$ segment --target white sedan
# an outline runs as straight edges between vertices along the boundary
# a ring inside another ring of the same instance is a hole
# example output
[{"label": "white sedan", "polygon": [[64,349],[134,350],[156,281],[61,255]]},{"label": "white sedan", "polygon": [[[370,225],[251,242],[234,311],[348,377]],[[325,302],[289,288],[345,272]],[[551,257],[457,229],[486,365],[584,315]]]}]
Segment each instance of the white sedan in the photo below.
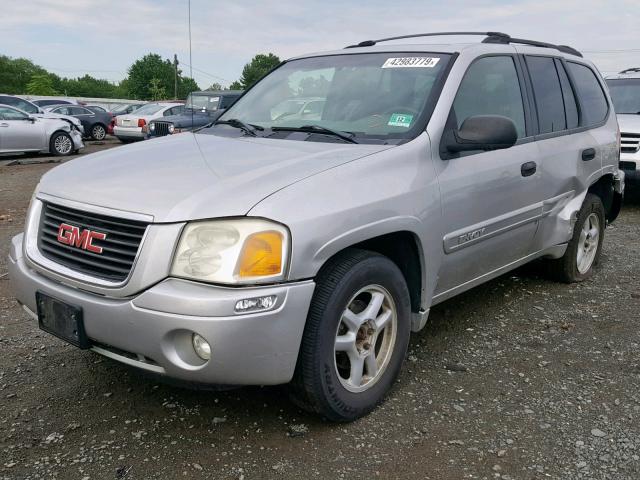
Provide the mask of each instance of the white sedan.
[{"label": "white sedan", "polygon": [[59,156],[65,156],[75,152],[84,147],[81,132],[72,124],[66,120],[55,118],[41,118],[32,116],[21,110],[5,105],[0,105],[0,153],[13,153],[32,152],[49,153]]},{"label": "white sedan", "polygon": [[141,107],[130,114],[116,117],[116,123],[113,129],[113,133],[117,138],[123,142],[127,142],[144,139],[147,133],[145,128],[151,120],[161,117],[173,115],[183,112],[184,104],[172,102],[158,102],[147,104]]}]

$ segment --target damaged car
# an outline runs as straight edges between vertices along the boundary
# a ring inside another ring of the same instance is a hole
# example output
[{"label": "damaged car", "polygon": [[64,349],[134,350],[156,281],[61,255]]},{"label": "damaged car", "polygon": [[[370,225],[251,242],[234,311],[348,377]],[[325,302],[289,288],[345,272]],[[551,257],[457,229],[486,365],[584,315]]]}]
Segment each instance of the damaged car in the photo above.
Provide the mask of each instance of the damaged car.
[{"label": "damaged car", "polygon": [[0,153],[24,153],[31,152],[48,153],[58,156],[65,156],[76,152],[85,146],[82,141],[82,134],[76,126],[65,119],[53,118],[44,118],[32,115],[13,107],[6,105],[0,105]]}]

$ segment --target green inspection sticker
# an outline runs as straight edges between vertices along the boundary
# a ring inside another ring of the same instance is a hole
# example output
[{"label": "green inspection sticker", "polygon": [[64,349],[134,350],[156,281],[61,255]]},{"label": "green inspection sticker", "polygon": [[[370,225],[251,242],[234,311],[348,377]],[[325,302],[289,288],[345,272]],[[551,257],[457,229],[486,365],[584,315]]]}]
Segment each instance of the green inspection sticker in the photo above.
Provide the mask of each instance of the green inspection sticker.
[{"label": "green inspection sticker", "polygon": [[409,128],[411,125],[413,119],[413,115],[407,114],[401,114],[395,113],[391,115],[387,126],[393,126]]}]

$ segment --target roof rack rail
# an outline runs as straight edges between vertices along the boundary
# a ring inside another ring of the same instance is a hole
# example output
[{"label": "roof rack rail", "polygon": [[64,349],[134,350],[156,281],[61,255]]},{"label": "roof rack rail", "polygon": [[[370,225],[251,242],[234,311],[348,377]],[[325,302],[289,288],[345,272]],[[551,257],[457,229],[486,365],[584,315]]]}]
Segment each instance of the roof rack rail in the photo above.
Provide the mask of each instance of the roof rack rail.
[{"label": "roof rack rail", "polygon": [[622,74],[636,72],[640,72],[640,67],[632,67],[619,72],[619,74]]},{"label": "roof rack rail", "polygon": [[373,40],[366,40],[354,45],[348,46],[344,48],[370,47],[382,42],[412,38],[439,36],[486,36],[482,43],[508,44],[513,43],[528,45],[546,48],[552,48],[562,52],[582,57],[582,54],[577,50],[569,46],[563,45],[557,45],[549,43],[511,37],[510,35],[500,32],[436,32],[432,33],[427,33],[406,35]]}]

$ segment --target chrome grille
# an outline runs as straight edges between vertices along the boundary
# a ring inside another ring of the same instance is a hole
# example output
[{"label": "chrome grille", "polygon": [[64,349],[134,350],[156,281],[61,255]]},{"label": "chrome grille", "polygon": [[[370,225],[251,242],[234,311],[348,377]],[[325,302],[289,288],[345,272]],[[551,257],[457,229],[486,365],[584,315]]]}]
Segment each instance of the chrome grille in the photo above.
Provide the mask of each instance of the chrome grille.
[{"label": "chrome grille", "polygon": [[637,153],[640,149],[640,134],[621,133],[621,153]]},{"label": "chrome grille", "polygon": [[[38,235],[38,248],[42,255],[55,262],[82,273],[111,281],[118,282],[125,280],[130,273],[147,227],[146,223],[78,210],[50,203],[44,203],[40,223]],[[58,240],[61,224],[66,224],[73,227],[78,227],[79,231],[89,230],[106,234],[103,240],[94,239],[91,244],[102,249],[102,253],[95,253],[74,245],[66,245]]]},{"label": "chrome grille", "polygon": [[155,128],[153,134],[153,136],[165,136],[169,134],[169,127],[171,124],[171,122],[157,121],[158,122],[154,122]]}]

